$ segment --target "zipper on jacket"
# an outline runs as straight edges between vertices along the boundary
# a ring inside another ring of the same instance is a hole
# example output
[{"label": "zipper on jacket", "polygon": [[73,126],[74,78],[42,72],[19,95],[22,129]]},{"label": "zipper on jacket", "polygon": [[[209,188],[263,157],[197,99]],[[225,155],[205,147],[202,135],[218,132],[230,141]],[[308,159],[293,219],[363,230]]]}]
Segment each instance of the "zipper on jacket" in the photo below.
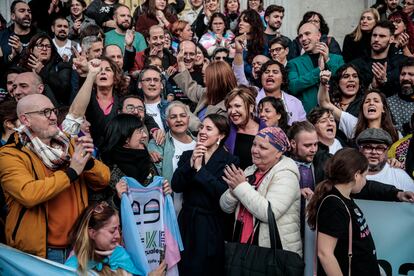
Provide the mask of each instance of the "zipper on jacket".
[{"label": "zipper on jacket", "polygon": [[17,231],[20,225],[22,219],[27,209],[24,207],[20,210],[19,214],[18,219],[16,223],[15,227],[12,233],[12,239],[14,242],[17,232]]}]

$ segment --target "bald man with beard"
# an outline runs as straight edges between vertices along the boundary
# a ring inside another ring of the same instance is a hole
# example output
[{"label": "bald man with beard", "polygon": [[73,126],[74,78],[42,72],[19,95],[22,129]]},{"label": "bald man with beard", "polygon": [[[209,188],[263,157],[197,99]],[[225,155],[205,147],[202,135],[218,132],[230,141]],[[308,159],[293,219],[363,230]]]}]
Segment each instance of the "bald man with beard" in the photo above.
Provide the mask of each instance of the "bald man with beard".
[{"label": "bald man with beard", "polygon": [[17,105],[17,114],[21,124],[14,136],[14,141],[0,149],[0,180],[7,204],[8,210],[5,231],[7,244],[22,251],[58,262],[63,263],[68,256],[70,243],[68,235],[77,218],[88,205],[88,195],[87,186],[96,192],[108,186],[110,175],[109,168],[99,161],[92,158],[93,140],[87,136],[72,140],[57,127],[57,110],[52,103],[46,96],[39,94],[31,94],[20,99]]}]

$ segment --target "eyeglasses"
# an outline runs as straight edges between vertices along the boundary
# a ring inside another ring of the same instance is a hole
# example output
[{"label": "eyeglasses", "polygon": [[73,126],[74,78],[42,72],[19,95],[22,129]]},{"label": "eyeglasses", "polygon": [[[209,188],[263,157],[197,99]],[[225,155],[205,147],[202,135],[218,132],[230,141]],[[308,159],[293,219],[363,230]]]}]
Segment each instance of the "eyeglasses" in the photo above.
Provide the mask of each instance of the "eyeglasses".
[{"label": "eyeglasses", "polygon": [[388,148],[385,146],[380,146],[382,145],[376,146],[375,146],[368,144],[364,144],[366,145],[361,145],[360,148],[361,149],[365,152],[367,153],[371,153],[375,151],[375,152],[379,154],[383,154]]},{"label": "eyeglasses", "polygon": [[309,23],[318,23],[319,25],[320,21],[321,20],[316,19],[312,19],[307,21]]},{"label": "eyeglasses", "polygon": [[139,132],[137,133],[141,135],[145,133],[145,129],[143,127],[141,128],[135,129]]},{"label": "eyeglasses", "polygon": [[35,47],[39,49],[44,49],[48,50],[46,49],[51,49],[52,45],[51,47],[51,44],[36,44]]},{"label": "eyeglasses", "polygon": [[135,106],[131,104],[129,106],[128,104],[125,108],[125,109],[127,112],[131,112],[131,113],[135,111],[136,110],[138,112],[144,112],[145,110],[146,109],[142,106]]},{"label": "eyeglasses", "polygon": [[161,79],[159,78],[144,78],[146,79],[142,79],[141,82],[147,83],[151,83],[152,82],[157,83],[161,82]]},{"label": "eyeglasses", "polygon": [[269,50],[271,54],[272,53],[279,53],[280,52],[285,48],[281,47],[275,47],[277,48],[273,48]]},{"label": "eyeglasses", "polygon": [[214,60],[217,61],[226,61],[227,59],[227,57],[221,56],[218,56],[214,57]]},{"label": "eyeglasses", "polygon": [[47,118],[50,119],[52,112],[57,116],[58,116],[59,112],[60,111],[56,108],[46,108],[46,109],[38,111],[33,111],[24,113],[25,115],[30,114],[36,114],[43,115]]}]

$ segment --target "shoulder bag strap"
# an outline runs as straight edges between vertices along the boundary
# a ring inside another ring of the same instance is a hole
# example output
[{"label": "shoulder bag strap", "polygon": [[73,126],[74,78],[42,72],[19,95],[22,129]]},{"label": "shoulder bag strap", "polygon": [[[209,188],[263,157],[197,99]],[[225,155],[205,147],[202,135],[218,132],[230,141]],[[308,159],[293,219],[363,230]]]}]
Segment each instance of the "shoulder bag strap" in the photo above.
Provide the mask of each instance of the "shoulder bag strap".
[{"label": "shoulder bag strap", "polygon": [[315,232],[316,230],[315,245],[314,259],[313,266],[313,276],[317,276],[317,263],[318,243],[317,244],[318,236],[318,222],[317,224],[318,219],[319,211],[323,203],[326,199],[330,197],[334,197],[340,200],[345,207],[348,213],[350,219],[349,222],[349,227],[348,248],[348,275],[351,276],[351,271],[352,251],[352,218],[349,210],[347,206],[343,200],[339,197],[335,195],[329,195],[324,198],[319,206],[317,213],[316,220],[316,227]]},{"label": "shoulder bag strap", "polygon": [[271,245],[271,248],[275,250],[275,254],[276,253],[276,249],[280,249],[283,250],[283,249],[277,225],[271,206],[270,202],[268,202],[268,211],[267,209],[268,215],[268,222]]}]

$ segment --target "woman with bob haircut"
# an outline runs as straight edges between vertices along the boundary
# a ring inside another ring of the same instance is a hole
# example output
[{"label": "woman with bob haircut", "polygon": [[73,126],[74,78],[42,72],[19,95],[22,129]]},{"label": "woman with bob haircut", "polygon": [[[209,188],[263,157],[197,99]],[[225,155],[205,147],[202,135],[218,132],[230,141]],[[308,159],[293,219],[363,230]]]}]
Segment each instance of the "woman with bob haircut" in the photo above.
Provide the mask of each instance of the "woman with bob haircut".
[{"label": "woman with bob haircut", "polygon": [[[79,275],[87,275],[91,269],[101,275],[139,275],[139,271],[135,266],[129,254],[121,245],[120,222],[118,212],[107,204],[107,202],[101,202],[85,209],[79,217],[74,225],[70,234],[70,240],[73,241],[73,249],[74,255],[68,258],[65,264],[70,267],[77,268]],[[158,276],[165,275],[166,265],[164,260],[157,269],[147,274],[150,276]]]},{"label": "woman with bob haircut", "polygon": [[[363,213],[351,197],[351,193],[359,193],[366,183],[366,178],[368,167],[368,161],[362,153],[355,149],[347,148],[338,151],[327,163],[325,169],[326,179],[317,185],[314,193],[307,207],[308,223],[312,229],[317,229],[316,237],[318,262],[318,275],[380,275],[379,267],[377,261],[375,246],[371,233]],[[352,242],[352,260],[348,255],[349,242]],[[352,237],[349,232],[352,227]]]},{"label": "woman with bob haircut", "polygon": [[226,97],[225,104],[230,122],[230,133],[228,138],[226,141],[226,147],[229,151],[229,152],[240,158],[240,167],[244,169],[252,164],[252,158],[250,150],[254,139],[259,129],[259,125],[258,120],[255,116],[256,102],[255,100],[256,96],[256,89],[252,87],[239,86],[231,91]]},{"label": "woman with bob haircut", "polygon": [[376,24],[380,20],[380,16],[378,12],[375,8],[370,8],[363,11],[361,15],[359,23],[352,33],[346,35],[344,39],[342,51],[343,58],[345,63],[347,63],[353,60],[363,56],[366,54],[369,54],[370,49],[371,37],[372,31]]},{"label": "woman with bob haircut", "polygon": [[101,151],[102,160],[111,168],[111,177],[110,186],[115,187],[119,180],[124,176],[132,177],[144,186],[152,182],[153,176],[158,175],[157,169],[152,162],[149,154],[145,145],[146,141],[148,137],[144,129],[145,128],[140,118],[131,114],[118,114],[109,122],[105,130],[105,134],[103,144]]},{"label": "woman with bob haircut", "polygon": [[226,106],[225,108],[224,99],[228,93],[237,86],[237,81],[229,64],[222,61],[215,61],[210,63],[205,70],[204,79],[205,87],[198,85],[192,78],[184,63],[183,49],[177,56],[178,68],[179,73],[174,76],[174,80],[179,88],[181,88],[184,94],[193,102],[197,104],[194,113],[201,121],[208,115],[213,113],[218,114],[227,115]]},{"label": "woman with bob haircut", "polygon": [[227,220],[219,205],[220,197],[228,187],[222,178],[225,165],[238,164],[238,159],[229,153],[224,147],[224,142],[229,132],[229,126],[227,118],[218,114],[209,114],[204,119],[199,129],[195,150],[183,152],[172,180],[172,187],[174,192],[183,193],[183,207],[178,217],[178,222],[183,241],[184,249],[181,256],[181,261],[178,265],[180,275],[184,276],[191,275],[224,275],[224,244]]}]

